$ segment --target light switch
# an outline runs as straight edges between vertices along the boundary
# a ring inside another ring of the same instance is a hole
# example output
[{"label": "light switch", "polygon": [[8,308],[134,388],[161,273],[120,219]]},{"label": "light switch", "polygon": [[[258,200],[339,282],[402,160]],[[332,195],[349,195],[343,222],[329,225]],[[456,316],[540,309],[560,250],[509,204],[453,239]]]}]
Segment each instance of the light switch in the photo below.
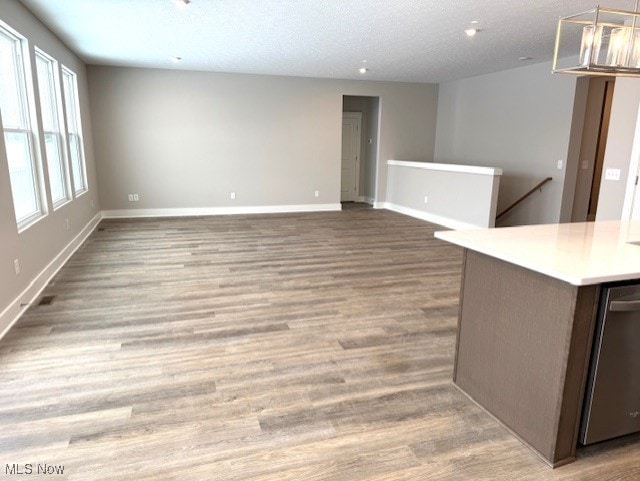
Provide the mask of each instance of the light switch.
[{"label": "light switch", "polygon": [[563,166],[563,161],[562,159],[557,161],[557,168],[558,170],[562,170]]},{"label": "light switch", "polygon": [[608,180],[620,181],[621,170],[619,169],[606,169],[605,174],[605,179]]},{"label": "light switch", "polygon": [[581,168],[584,170],[587,170],[589,165],[589,161],[587,160],[583,160],[581,164]]}]

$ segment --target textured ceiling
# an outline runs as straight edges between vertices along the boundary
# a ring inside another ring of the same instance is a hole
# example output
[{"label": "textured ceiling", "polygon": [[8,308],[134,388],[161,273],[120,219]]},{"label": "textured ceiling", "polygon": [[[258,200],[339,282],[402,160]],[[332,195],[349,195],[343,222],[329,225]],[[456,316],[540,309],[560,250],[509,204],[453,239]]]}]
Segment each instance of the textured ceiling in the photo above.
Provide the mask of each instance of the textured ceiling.
[{"label": "textured ceiling", "polygon": [[[438,82],[468,77],[523,65],[519,57],[531,57],[531,64],[551,59],[558,16],[594,8],[597,2],[581,0],[222,0],[192,0],[188,6],[179,7],[170,0],[20,0],[87,63],[96,64],[313,77],[424,82]],[[607,6],[632,10],[633,0],[614,0],[605,2]],[[472,20],[477,20],[480,31],[473,39],[462,33]],[[369,71],[365,76],[357,73],[364,60]],[[183,59],[178,65],[170,62],[174,55]]]}]

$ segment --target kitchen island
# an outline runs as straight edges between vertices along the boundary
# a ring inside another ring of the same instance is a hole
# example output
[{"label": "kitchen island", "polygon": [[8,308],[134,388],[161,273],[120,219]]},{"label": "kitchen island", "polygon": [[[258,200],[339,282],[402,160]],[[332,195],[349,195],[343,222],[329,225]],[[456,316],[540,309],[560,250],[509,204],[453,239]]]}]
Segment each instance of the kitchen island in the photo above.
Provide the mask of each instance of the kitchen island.
[{"label": "kitchen island", "polygon": [[464,260],[454,374],[454,384],[501,422],[553,467],[575,460],[586,381],[602,284],[640,278],[640,246],[632,244],[640,241],[640,222],[602,222],[544,225],[494,229],[436,232],[435,237],[464,247]]}]

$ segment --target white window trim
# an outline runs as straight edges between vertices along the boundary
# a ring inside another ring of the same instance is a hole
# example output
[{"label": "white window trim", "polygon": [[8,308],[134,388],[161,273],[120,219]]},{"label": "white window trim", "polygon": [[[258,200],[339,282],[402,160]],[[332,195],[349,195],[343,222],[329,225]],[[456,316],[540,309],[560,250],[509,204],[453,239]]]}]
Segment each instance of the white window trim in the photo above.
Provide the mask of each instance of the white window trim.
[{"label": "white window trim", "polygon": [[38,135],[37,126],[32,120],[37,118],[35,111],[35,101],[33,80],[28,83],[27,78],[33,79],[30,50],[28,40],[22,35],[4,22],[0,20],[0,29],[4,30],[4,34],[14,39],[18,45],[17,51],[20,58],[13,59],[16,63],[15,67],[20,85],[23,89],[22,110],[24,128],[5,128],[0,117],[0,124],[3,132],[10,132],[23,133],[27,136],[33,175],[35,200],[38,207],[38,211],[25,218],[16,221],[18,233],[21,233],[48,215],[46,196],[47,191],[44,184],[41,157],[36,149],[35,139]]},{"label": "white window trim", "polygon": [[[70,76],[72,80],[72,89],[74,112],[77,131],[72,133],[69,130],[68,114],[66,111],[66,102],[62,101],[65,105],[65,123],[66,143],[69,154],[70,174],[72,187],[74,198],[78,198],[89,191],[84,144],[84,139],[83,130],[80,112],[78,83],[77,82],[77,74],[72,70],[64,65],[61,65],[62,93],[65,97],[64,84],[64,75],[66,74]],[[71,134],[76,135],[78,139],[81,173],[83,184],[83,188],[77,190],[73,177],[73,170],[70,141]]]},{"label": "white window trim", "polygon": [[[70,164],[68,146],[66,140],[66,119],[64,114],[63,95],[60,64],[56,59],[36,46],[34,48],[36,60],[38,56],[50,63],[52,68],[53,86],[52,84],[54,98],[52,99],[55,104],[56,114],[58,127],[58,131],[47,131],[43,126],[41,138],[42,142],[46,142],[45,135],[54,135],[58,138],[61,160],[63,171],[62,173],[65,191],[65,197],[57,201],[53,201],[53,197],[51,185],[49,186],[52,197],[52,207],[54,211],[67,204],[73,200],[73,189],[70,176]],[[42,149],[43,155],[46,161],[46,148]],[[37,68],[36,69],[36,86],[38,85]],[[51,183],[49,172],[48,182]],[[42,102],[40,102],[40,107],[42,110]]]}]

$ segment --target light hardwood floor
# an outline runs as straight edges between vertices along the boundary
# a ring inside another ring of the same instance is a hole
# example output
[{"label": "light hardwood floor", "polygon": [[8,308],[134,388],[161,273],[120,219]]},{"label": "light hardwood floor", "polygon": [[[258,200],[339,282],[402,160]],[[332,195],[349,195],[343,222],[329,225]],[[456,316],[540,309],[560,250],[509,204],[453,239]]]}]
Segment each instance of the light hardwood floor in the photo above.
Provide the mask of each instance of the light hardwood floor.
[{"label": "light hardwood floor", "polygon": [[26,479],[4,474],[8,463],[46,463],[65,466],[64,474],[41,479],[92,480],[450,480],[597,480],[640,479],[640,437],[634,436],[580,451],[578,463],[552,470],[451,385],[462,250],[432,238],[437,226],[387,211],[350,209],[333,213],[105,221],[48,286],[44,294],[56,296],[51,305],[32,307],[0,343],[0,479]]}]

